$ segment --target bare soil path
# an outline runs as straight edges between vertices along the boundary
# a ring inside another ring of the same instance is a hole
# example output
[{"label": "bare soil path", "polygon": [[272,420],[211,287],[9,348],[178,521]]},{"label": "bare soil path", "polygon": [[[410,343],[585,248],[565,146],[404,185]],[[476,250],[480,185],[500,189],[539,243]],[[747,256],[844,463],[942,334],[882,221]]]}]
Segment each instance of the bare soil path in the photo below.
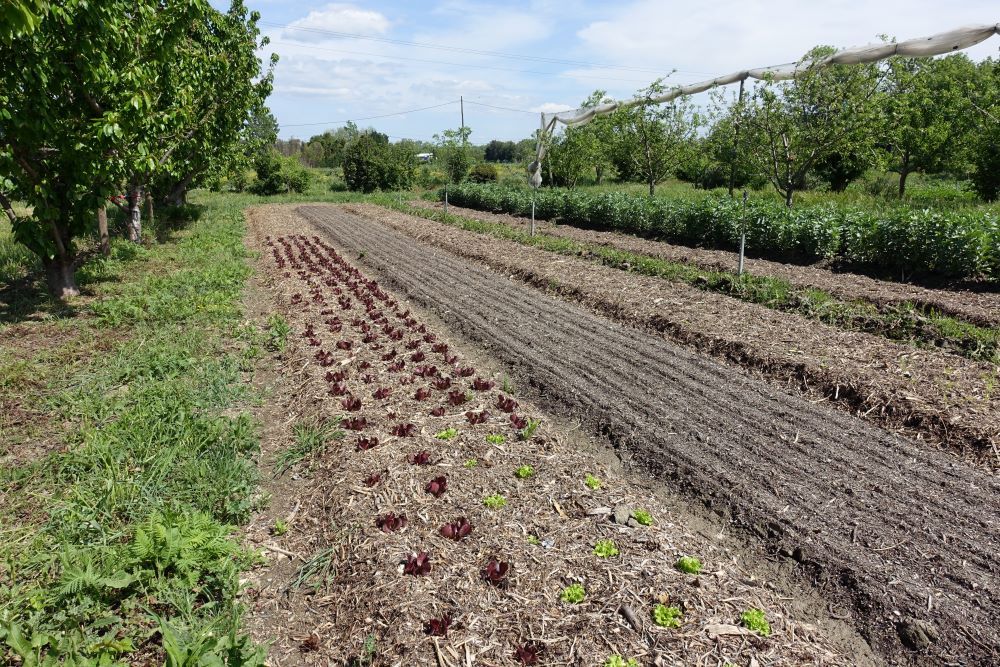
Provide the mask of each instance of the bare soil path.
[{"label": "bare soil path", "polygon": [[[795,286],[821,289],[842,299],[861,299],[879,305],[896,305],[907,303],[933,308],[950,315],[984,326],[1000,326],[1000,290],[936,289],[905,283],[880,280],[856,273],[840,272],[821,267],[790,264],[750,257],[746,261],[746,270],[755,275],[784,279]],[[733,272],[739,260],[736,252],[682,246],[612,231],[589,229],[538,221],[537,228],[549,235],[602,245],[672,261],[688,263],[708,270]],[[527,228],[529,220],[519,216],[492,213],[451,205],[450,209],[454,214],[523,228]],[[441,203],[416,200],[408,203],[418,207],[441,210]]]},{"label": "bare soil path", "polygon": [[823,591],[849,605],[859,628],[881,654],[899,663],[987,665],[1000,661],[1000,532],[998,528],[1000,482],[989,473],[876,428],[848,415],[782,392],[659,337],[617,325],[572,303],[552,298],[469,261],[424,244],[396,230],[333,207],[301,207],[300,211],[321,231],[396,290],[404,292],[510,368],[519,386],[531,386],[543,408],[582,422],[649,469],[683,487],[782,553],[790,554]]}]

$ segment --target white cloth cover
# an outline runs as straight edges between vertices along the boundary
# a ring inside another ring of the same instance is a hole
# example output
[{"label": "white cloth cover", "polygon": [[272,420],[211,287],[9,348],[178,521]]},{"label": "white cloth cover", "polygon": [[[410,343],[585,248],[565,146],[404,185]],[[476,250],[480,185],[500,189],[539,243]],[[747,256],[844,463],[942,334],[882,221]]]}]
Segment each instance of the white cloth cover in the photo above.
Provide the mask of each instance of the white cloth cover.
[{"label": "white cloth cover", "polygon": [[618,109],[641,104],[669,102],[682,96],[692,95],[717,87],[748,79],[790,80],[813,65],[822,66],[833,64],[857,64],[875,62],[897,55],[912,57],[927,57],[964,50],[1000,33],[999,24],[968,26],[926,37],[895,43],[878,43],[844,49],[814,63],[810,62],[791,63],[736,72],[709,80],[668,89],[661,95],[650,97],[637,97],[620,102],[616,101],[589,108],[541,114],[542,133],[536,148],[536,160],[529,166],[531,186],[538,188],[541,184],[541,165],[545,155],[545,136],[551,134],[557,122],[570,127],[585,125],[595,118],[612,113]]}]

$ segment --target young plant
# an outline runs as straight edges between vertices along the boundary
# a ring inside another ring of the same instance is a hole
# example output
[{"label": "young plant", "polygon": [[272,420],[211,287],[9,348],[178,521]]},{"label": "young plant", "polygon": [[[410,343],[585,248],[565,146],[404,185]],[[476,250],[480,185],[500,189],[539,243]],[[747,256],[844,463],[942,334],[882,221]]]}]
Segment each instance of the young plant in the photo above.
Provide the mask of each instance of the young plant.
[{"label": "young plant", "polygon": [[373,397],[379,400],[383,400],[387,398],[391,395],[392,391],[391,387],[380,387],[373,392]]},{"label": "young plant", "polygon": [[527,427],[529,423],[527,417],[515,414],[511,414],[509,418],[512,425],[515,429],[521,430]]},{"label": "young plant", "polygon": [[465,415],[468,421],[471,425],[475,425],[485,423],[489,417],[489,413],[485,410],[477,412],[473,411],[468,411]]},{"label": "young plant", "polygon": [[494,405],[501,411],[507,413],[511,413],[518,407],[518,403],[514,399],[503,395],[499,395]]},{"label": "young plant", "polygon": [[367,477],[364,481],[365,486],[370,488],[375,486],[381,482],[381,474],[377,473],[373,473]]},{"label": "young plant", "polygon": [[456,374],[460,377],[470,377],[475,374],[475,369],[471,367],[467,367],[465,368],[461,368],[456,370]]},{"label": "young plant", "polygon": [[428,574],[431,570],[431,564],[428,552],[421,552],[417,554],[411,554],[408,558],[404,567],[404,574],[408,574],[414,576],[423,576]]},{"label": "young plant", "polygon": [[352,412],[360,410],[362,406],[362,402],[361,399],[354,396],[346,396],[341,402],[342,407],[347,411]]},{"label": "young plant", "polygon": [[486,441],[492,444],[499,445],[504,444],[506,440],[506,436],[498,433],[486,435]]},{"label": "young plant", "polygon": [[526,441],[531,438],[539,426],[541,422],[540,420],[529,420],[527,425],[518,433],[518,438],[522,441]]},{"label": "young plant", "polygon": [[752,631],[762,636],[766,637],[771,634],[771,628],[762,609],[750,608],[742,613],[740,617],[741,624]]},{"label": "young plant", "polygon": [[431,416],[439,417],[443,416],[446,412],[444,407],[439,406],[434,408],[430,411]]},{"label": "young plant", "polygon": [[496,493],[484,498],[483,503],[485,506],[491,509],[500,509],[506,506],[507,502],[506,498],[502,494]]},{"label": "young plant", "polygon": [[639,662],[633,658],[626,659],[619,655],[615,654],[608,658],[603,665],[603,667],[640,667]]},{"label": "young plant", "polygon": [[482,578],[489,583],[495,586],[500,587],[507,585],[507,577],[511,567],[510,563],[491,559],[484,568],[481,573]]},{"label": "young plant", "polygon": [[448,401],[450,405],[454,406],[458,406],[464,404],[468,399],[465,393],[457,389],[449,392],[448,395]]},{"label": "young plant", "polygon": [[272,535],[276,536],[280,536],[284,534],[288,531],[288,526],[287,522],[281,519],[276,519],[272,527],[271,531]]},{"label": "young plant", "polygon": [[691,556],[682,556],[675,564],[676,569],[684,573],[688,574],[697,575],[701,573],[702,565],[698,558]]},{"label": "young plant", "polygon": [[381,516],[376,519],[376,525],[382,532],[389,533],[398,531],[405,527],[407,523],[406,515],[397,515],[393,513],[388,513]]},{"label": "young plant", "polygon": [[447,488],[447,484],[446,477],[442,475],[435,478],[428,482],[424,490],[436,498],[438,498],[446,492]]},{"label": "young plant", "polygon": [[[271,315],[268,319],[266,335],[266,344],[269,350],[280,353],[285,351],[287,343],[287,338],[292,329],[285,319],[279,314],[276,313]],[[309,337],[313,336],[310,325],[309,330]]]},{"label": "young plant", "polygon": [[356,451],[366,451],[374,448],[379,445],[379,439],[374,436],[370,437],[362,437],[357,439],[356,444]]},{"label": "young plant", "polygon": [[409,463],[413,465],[430,465],[431,456],[430,452],[426,450],[422,450],[422,451],[412,454],[408,458]]},{"label": "young plant", "polygon": [[394,425],[391,431],[394,436],[399,437],[413,437],[416,433],[416,426],[410,422]]},{"label": "young plant", "polygon": [[363,430],[367,427],[368,423],[366,418],[362,416],[344,419],[341,423],[346,429],[354,431],[359,431]]},{"label": "young plant", "polygon": [[439,530],[440,534],[445,537],[456,541],[460,541],[469,535],[472,531],[473,527],[464,516],[452,522],[442,525]]},{"label": "young plant", "polygon": [[616,556],[620,553],[613,540],[607,539],[599,540],[595,545],[593,553],[599,557],[603,558],[607,558]]},{"label": "young plant", "polygon": [[[276,461],[275,468],[276,474],[281,475],[294,465],[311,455],[323,449],[330,440],[343,438],[343,432],[336,429],[338,421],[332,422],[299,423],[294,426],[295,444],[280,454]],[[341,420],[340,424],[345,425]]]},{"label": "young plant", "polygon": [[432,382],[432,386],[436,389],[441,391],[449,389],[451,387],[452,381],[450,378],[441,376],[443,377],[438,377]]},{"label": "young plant", "polygon": [[586,594],[585,590],[582,584],[578,583],[574,583],[564,588],[560,594],[560,600],[565,603],[572,604],[578,604],[584,601]]},{"label": "young plant", "polygon": [[591,474],[587,474],[585,481],[585,485],[592,490],[599,490],[602,486],[601,480]]},{"label": "young plant", "polygon": [[452,623],[452,619],[449,614],[445,614],[438,618],[434,618],[430,619],[424,623],[424,633],[430,636],[438,636],[447,638],[448,630]]},{"label": "young plant", "polygon": [[648,526],[652,525],[653,521],[653,517],[649,512],[644,510],[639,509],[632,512],[632,518],[638,523],[643,526]]},{"label": "young plant", "polygon": [[534,665],[538,664],[540,657],[544,652],[544,645],[536,642],[529,642],[517,647],[514,652],[513,657],[523,665]]},{"label": "young plant", "polygon": [[652,615],[654,624],[660,627],[669,628],[679,628],[683,614],[680,608],[675,606],[667,606],[662,604],[658,604],[654,607]]},{"label": "young plant", "polygon": [[444,440],[449,440],[457,436],[459,432],[454,428],[448,428],[441,431],[433,436],[437,439]]},{"label": "young plant", "polygon": [[478,377],[472,382],[472,388],[477,391],[486,391],[491,389],[496,385],[493,381],[486,379]]},{"label": "young plant", "polygon": [[421,401],[425,400],[431,396],[431,390],[426,387],[421,387],[416,390],[414,396],[414,400]]},{"label": "young plant", "polygon": [[478,464],[478,460],[474,458],[471,458],[466,460],[463,464],[464,468],[470,469],[475,468]]},{"label": "young plant", "polygon": [[535,472],[533,466],[525,464],[518,467],[515,472],[515,476],[520,479],[526,479],[534,476]]}]

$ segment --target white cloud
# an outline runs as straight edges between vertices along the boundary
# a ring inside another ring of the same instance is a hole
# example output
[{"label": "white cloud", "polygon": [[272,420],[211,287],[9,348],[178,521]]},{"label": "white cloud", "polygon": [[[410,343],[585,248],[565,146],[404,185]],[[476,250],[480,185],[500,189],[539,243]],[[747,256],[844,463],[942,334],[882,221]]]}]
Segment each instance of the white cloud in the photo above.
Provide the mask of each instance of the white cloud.
[{"label": "white cloud", "polygon": [[281,34],[282,38],[304,42],[323,42],[332,40],[332,36],[324,33],[333,32],[372,35],[382,35],[388,32],[391,26],[389,19],[384,15],[376,11],[361,8],[354,5],[337,3],[327,5],[321,9],[312,11],[305,17],[292,22]]},{"label": "white cloud", "polygon": [[577,107],[561,103],[547,102],[540,105],[538,105],[529,109],[531,111],[542,113],[553,113],[575,109]]}]

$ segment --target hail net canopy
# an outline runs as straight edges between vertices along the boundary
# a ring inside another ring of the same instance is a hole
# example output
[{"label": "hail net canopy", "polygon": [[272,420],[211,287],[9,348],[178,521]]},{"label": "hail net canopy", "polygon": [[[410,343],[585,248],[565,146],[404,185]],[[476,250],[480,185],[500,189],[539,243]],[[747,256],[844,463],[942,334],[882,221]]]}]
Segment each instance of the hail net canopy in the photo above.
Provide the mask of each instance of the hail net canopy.
[{"label": "hail net canopy", "polygon": [[751,79],[777,81],[794,79],[809,68],[838,64],[859,64],[880,61],[895,55],[911,57],[929,57],[964,50],[1000,33],[999,24],[967,26],[930,36],[891,43],[877,43],[843,49],[818,61],[805,61],[745,70],[688,85],[672,87],[659,95],[648,97],[644,96],[622,101],[613,101],[593,107],[541,114],[541,132],[536,149],[536,157],[529,167],[531,185],[537,188],[542,184],[541,169],[546,150],[545,137],[551,135],[557,123],[570,127],[585,125],[594,119],[631,106],[669,102],[680,97],[700,93],[713,88]]}]

